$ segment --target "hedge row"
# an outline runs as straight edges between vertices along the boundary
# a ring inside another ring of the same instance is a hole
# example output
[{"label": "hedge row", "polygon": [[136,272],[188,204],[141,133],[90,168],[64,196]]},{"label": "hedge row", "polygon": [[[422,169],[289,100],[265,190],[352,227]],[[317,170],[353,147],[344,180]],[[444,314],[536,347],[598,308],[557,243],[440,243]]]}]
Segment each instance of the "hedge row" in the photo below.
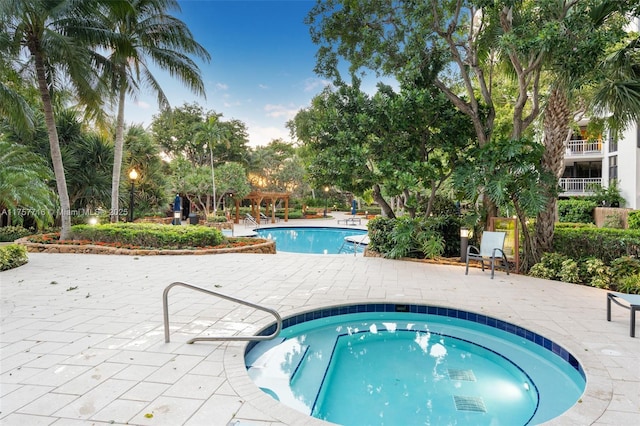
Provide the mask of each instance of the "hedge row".
[{"label": "hedge row", "polygon": [[567,200],[559,200],[557,203],[559,222],[588,223],[593,223],[594,221],[593,212],[597,205],[594,201],[573,199]]},{"label": "hedge row", "polygon": [[28,261],[28,257],[26,247],[16,244],[12,244],[4,246],[0,246],[0,271],[3,271],[15,268],[27,263]]},{"label": "hedge row", "polygon": [[640,230],[626,230],[606,228],[582,227],[574,227],[556,226],[554,237],[554,252],[564,255],[572,259],[582,259],[590,257],[594,257],[599,259],[608,264],[621,257],[626,256],[640,257]]},{"label": "hedge row", "polygon": [[179,226],[139,223],[119,223],[100,225],[76,225],[71,228],[71,240],[86,240],[94,242],[118,243],[147,248],[170,248],[174,249],[181,248],[216,246],[222,243],[225,239],[221,231],[214,228],[202,226]]}]

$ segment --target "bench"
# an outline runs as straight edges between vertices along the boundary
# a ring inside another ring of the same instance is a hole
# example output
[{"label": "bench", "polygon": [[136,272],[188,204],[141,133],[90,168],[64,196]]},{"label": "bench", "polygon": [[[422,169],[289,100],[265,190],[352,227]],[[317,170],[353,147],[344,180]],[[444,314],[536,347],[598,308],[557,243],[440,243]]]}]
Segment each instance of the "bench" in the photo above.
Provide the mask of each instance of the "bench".
[{"label": "bench", "polygon": [[355,226],[356,224],[360,225],[361,224],[361,220],[362,219],[353,217],[351,218],[340,219],[336,222],[339,224],[343,223],[346,225],[350,225]]},{"label": "bench", "polygon": [[[636,312],[640,311],[640,295],[627,294],[619,293],[607,293],[607,321],[611,321],[611,303],[612,301],[619,306],[630,310],[630,337],[635,337]],[[619,299],[621,299],[627,302],[628,306],[620,302]]]}]

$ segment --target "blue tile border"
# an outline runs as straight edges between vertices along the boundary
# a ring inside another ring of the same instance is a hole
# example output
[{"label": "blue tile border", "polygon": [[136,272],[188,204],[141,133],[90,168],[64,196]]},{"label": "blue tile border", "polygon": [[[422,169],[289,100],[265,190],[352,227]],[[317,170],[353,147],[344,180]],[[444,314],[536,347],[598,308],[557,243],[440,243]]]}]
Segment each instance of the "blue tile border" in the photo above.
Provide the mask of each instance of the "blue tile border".
[{"label": "blue tile border", "polygon": [[[306,321],[340,315],[367,312],[402,312],[434,315],[461,319],[493,327],[525,339],[538,345],[558,356],[575,369],[586,381],[586,374],[577,359],[569,352],[560,345],[540,335],[529,330],[504,321],[481,314],[455,309],[436,306],[408,304],[372,303],[340,306],[335,306],[294,315],[283,319],[282,324],[283,329]],[[257,335],[269,335],[275,331],[275,323],[257,333]],[[253,341],[248,344],[244,354],[249,352],[257,342]]]}]

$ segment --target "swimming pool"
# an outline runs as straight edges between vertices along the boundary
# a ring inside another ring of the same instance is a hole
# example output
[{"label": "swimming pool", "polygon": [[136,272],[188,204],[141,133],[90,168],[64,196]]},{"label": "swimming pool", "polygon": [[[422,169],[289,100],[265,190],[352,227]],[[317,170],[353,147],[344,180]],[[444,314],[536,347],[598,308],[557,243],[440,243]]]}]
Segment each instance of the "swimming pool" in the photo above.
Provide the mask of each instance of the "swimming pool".
[{"label": "swimming pool", "polygon": [[260,228],[255,230],[257,236],[274,240],[276,243],[276,251],[313,254],[333,254],[346,253],[363,252],[364,245],[345,242],[345,237],[364,236],[368,233],[366,230],[357,229],[322,227],[273,227],[271,228]]},{"label": "swimming pool", "polygon": [[378,424],[392,425],[423,424],[497,424],[520,425],[539,424],[558,416],[575,404],[582,394],[586,384],[585,375],[576,359],[560,346],[530,331],[490,317],[459,310],[419,305],[365,304],[333,308],[301,314],[284,320],[282,333],[276,340],[249,345],[244,361],[249,375],[262,390],[281,402],[306,414],[343,425]]}]

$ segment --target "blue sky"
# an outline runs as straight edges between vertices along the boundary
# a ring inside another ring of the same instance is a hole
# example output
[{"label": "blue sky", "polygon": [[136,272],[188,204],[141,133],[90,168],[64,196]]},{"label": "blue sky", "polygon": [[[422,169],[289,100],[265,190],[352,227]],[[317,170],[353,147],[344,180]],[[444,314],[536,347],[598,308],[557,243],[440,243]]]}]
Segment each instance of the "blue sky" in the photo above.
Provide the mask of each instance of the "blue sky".
[{"label": "blue sky", "polygon": [[[237,119],[243,121],[248,127],[251,146],[265,145],[274,138],[291,139],[285,125],[299,109],[308,106],[312,97],[320,92],[327,81],[314,74],[316,46],[311,42],[308,26],[303,23],[305,17],[314,4],[312,0],[180,0],[182,12],[174,15],[187,24],[197,41],[208,50],[212,58],[210,63],[199,63],[207,95],[206,99],[194,95],[166,73],[159,71],[155,74],[168,96],[173,108],[187,102],[197,102],[206,110],[212,110],[223,114],[223,120]],[[140,92],[136,101],[130,100],[125,108],[126,122],[150,125],[153,115],[159,111],[154,97],[148,93]]]}]

